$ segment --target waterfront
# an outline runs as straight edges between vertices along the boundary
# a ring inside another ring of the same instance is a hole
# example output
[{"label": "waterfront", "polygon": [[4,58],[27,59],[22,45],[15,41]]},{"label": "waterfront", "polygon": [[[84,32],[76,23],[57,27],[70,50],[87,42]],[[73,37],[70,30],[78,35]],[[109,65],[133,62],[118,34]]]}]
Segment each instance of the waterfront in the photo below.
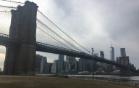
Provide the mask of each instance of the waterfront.
[{"label": "waterfront", "polygon": [[136,80],[137,81],[138,80],[139,82],[139,76],[133,77],[135,76],[125,76],[111,75],[67,75],[70,77],[80,78],[84,78],[88,79],[91,78],[89,79],[96,78],[101,78],[110,79],[114,79],[117,80],[115,79],[120,80],[124,79],[127,80]]},{"label": "waterfront", "polygon": [[[80,79],[68,78],[55,77],[39,76],[0,76],[0,88],[136,88],[138,87],[132,86],[130,85],[125,83],[117,84],[116,82],[112,82],[104,80],[84,80]],[[101,86],[100,84],[101,82]]]},{"label": "waterfront", "polygon": [[139,86],[139,76],[125,76],[111,75],[67,75],[71,78],[74,78],[88,80],[95,80],[93,79],[101,80],[105,80],[114,82],[121,83],[121,82],[124,83],[122,82],[135,86]]}]

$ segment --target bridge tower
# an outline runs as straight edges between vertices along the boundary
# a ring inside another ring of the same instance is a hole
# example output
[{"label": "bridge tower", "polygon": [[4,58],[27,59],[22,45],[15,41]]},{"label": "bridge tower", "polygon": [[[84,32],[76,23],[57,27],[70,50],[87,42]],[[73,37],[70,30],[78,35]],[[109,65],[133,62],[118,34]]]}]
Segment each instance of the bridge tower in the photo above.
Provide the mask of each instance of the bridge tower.
[{"label": "bridge tower", "polygon": [[6,56],[4,64],[4,73],[7,75],[30,75],[34,74],[34,68],[36,53],[36,20],[37,10],[38,6],[35,3],[27,1],[24,6],[17,6],[19,7],[15,10],[13,10],[11,11],[12,15],[11,24],[10,26],[9,37],[11,40],[15,41],[15,43],[11,43],[7,46],[6,51]]}]

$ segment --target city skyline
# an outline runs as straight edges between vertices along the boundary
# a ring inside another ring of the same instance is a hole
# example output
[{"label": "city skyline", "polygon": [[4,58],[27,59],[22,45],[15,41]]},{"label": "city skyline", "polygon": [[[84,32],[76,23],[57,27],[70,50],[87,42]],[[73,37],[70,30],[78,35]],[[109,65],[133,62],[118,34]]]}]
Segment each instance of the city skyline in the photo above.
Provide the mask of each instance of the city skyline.
[{"label": "city skyline", "polygon": [[[129,29],[128,30],[128,31],[125,30],[128,23],[131,23],[129,22],[128,21],[132,21],[131,22],[137,21],[134,16],[132,19],[132,15],[136,15],[137,13],[135,14],[137,6],[139,6],[138,4],[129,0],[124,3],[125,0],[124,1],[110,2],[109,3],[101,2],[94,0],[90,1],[92,0],[78,2],[73,0],[69,1],[60,0],[59,2],[55,0],[53,1],[46,1],[46,3],[45,4],[41,3],[42,4],[38,3],[40,7],[39,8],[43,10],[44,13],[48,14],[48,16],[62,28],[67,32],[74,38],[84,45],[89,49],[94,48],[97,53],[101,50],[103,50],[106,56],[106,58],[110,58],[110,48],[109,50],[110,45],[110,41],[112,41],[113,42],[116,49],[116,56],[120,55],[119,49],[123,47],[125,47],[127,51],[127,55],[130,56],[130,61],[134,64],[139,68],[138,63],[139,63],[138,56],[138,50],[135,50],[139,47],[137,46],[138,42],[138,39],[134,39],[139,35],[135,34],[138,32],[137,28],[133,28],[135,30],[133,31]],[[3,26],[1,27],[0,28],[4,33],[8,33],[8,27]],[[134,26],[138,26],[134,23],[132,23],[128,26],[132,25],[128,28],[132,28],[133,25]],[[82,7],[85,2],[89,6]],[[51,58],[56,57],[56,56],[51,55],[47,55]],[[124,24],[121,25],[119,22],[122,21]],[[107,26],[109,25],[108,29],[104,27]],[[42,7],[46,7],[46,10],[42,8]],[[117,14],[115,16],[114,12],[115,14],[117,10]],[[127,22],[125,22],[124,23],[125,19],[127,20]],[[80,32],[81,33],[83,34],[79,36]],[[116,7],[110,5],[114,5],[114,3]],[[130,10],[127,13],[126,10]],[[116,30],[115,27],[119,27]],[[122,8],[119,12],[120,7]],[[127,18],[128,18],[131,17],[130,19],[126,19]],[[126,32],[122,34],[121,32]],[[95,4],[95,6],[91,6]],[[109,5],[111,6],[107,6],[107,4]],[[40,40],[43,41],[44,39]],[[0,23],[4,24],[1,22],[0,22]],[[0,51],[0,52],[4,52],[2,51]],[[83,13],[85,12],[86,14]],[[39,40],[39,35],[38,38]],[[54,43],[56,42],[51,42]]]}]

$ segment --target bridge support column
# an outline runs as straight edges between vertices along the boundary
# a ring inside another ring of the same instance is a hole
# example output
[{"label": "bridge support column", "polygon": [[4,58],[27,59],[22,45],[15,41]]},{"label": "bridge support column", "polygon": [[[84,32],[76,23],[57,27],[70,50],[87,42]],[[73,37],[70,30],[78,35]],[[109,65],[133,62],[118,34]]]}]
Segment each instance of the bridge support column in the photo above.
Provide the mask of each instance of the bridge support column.
[{"label": "bridge support column", "polygon": [[35,65],[36,47],[36,20],[37,10],[38,6],[35,3],[27,1],[24,6],[18,6],[17,10],[12,10],[12,17],[9,36],[10,39],[15,41],[15,44],[9,44],[9,46],[7,47],[5,63],[4,68],[4,73],[8,75],[33,75],[35,71],[34,69]]},{"label": "bridge support column", "polygon": [[16,54],[19,54],[15,51],[17,51],[15,47],[16,46],[11,46],[11,45],[7,47],[6,48],[6,58],[4,64],[4,73],[8,75],[10,75],[14,74],[15,68],[14,69],[15,66]]},{"label": "bridge support column", "polygon": [[17,62],[16,65],[15,70],[16,68],[15,74],[21,74],[25,75],[23,74],[27,75],[30,74],[28,75],[33,75],[35,70],[34,66],[35,64],[36,49],[37,48],[33,45],[23,44],[20,46],[19,52],[20,52],[18,56],[18,58],[19,58],[21,59],[17,59],[16,62]]}]

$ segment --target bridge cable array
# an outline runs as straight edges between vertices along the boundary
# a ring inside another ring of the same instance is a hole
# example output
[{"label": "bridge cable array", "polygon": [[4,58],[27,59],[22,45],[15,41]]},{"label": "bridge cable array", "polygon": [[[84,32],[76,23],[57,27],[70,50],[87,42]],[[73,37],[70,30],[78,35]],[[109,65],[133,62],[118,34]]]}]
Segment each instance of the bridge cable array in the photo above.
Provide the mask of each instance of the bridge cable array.
[{"label": "bridge cable array", "polygon": [[[0,0],[1,1],[13,3],[20,5],[18,4],[24,4],[24,3],[16,1],[6,0]],[[18,7],[14,6],[10,6],[0,5],[0,7],[12,9],[16,9]]]},{"label": "bridge cable array", "polygon": [[[48,17],[39,10],[38,11],[42,16],[45,17],[45,19],[46,19],[54,25],[60,31],[81,48],[88,52],[88,53],[90,53],[90,51],[82,45],[77,42],[77,41],[72,38],[72,37],[67,34],[67,33],[62,30],[59,26],[54,23],[54,22],[51,20]],[[77,50],[79,50],[79,51],[83,51],[79,49],[78,47],[75,46],[76,46],[65,39],[42,22],[40,20],[37,21],[43,25],[45,25],[45,27],[47,27],[47,29],[48,29],[59,37],[64,41],[69,44],[71,46],[77,49]],[[1,1],[12,2],[12,3],[17,3],[17,4],[25,4],[21,2],[18,2],[18,1],[11,1],[11,0],[1,0]],[[3,6],[3,5],[0,5],[0,7],[5,7],[5,8],[12,8],[12,9],[17,7],[12,7],[12,6]],[[1,11],[1,12],[6,12],[6,11]],[[48,33],[47,34],[48,35]],[[54,39],[54,37],[53,38]],[[58,41],[60,41],[58,40]],[[7,12],[8,12],[8,11]],[[39,28],[40,29],[40,28]],[[46,33],[45,33],[46,34]],[[49,35],[50,36],[50,35]],[[51,36],[52,37],[52,36]],[[56,40],[56,39],[55,39]],[[62,42],[61,43],[62,43]]]},{"label": "bridge cable array", "polygon": [[17,1],[5,0],[0,0],[2,1],[15,3],[20,4],[24,4],[24,3]]},{"label": "bridge cable array", "polygon": [[40,27],[37,27],[38,29],[42,31],[42,32],[46,34],[53,39],[59,43],[63,45],[64,45],[70,49],[71,48],[56,38],[54,37],[50,34],[44,30]]},{"label": "bridge cable array", "polygon": [[17,7],[9,6],[0,5],[0,7],[7,8],[15,9]]},{"label": "bridge cable array", "polygon": [[[67,46],[69,48],[66,44],[63,43],[59,40],[58,40],[54,37],[50,35],[47,33],[48,36],[51,36],[51,38],[55,39],[57,41],[63,45]],[[10,2],[18,4],[18,3],[23,4],[25,3],[15,1],[5,0],[0,0],[3,1]],[[1,5],[0,7],[11,8],[15,8],[17,7],[5,6]],[[3,12],[11,12],[9,11],[0,11]],[[66,41],[65,39],[64,41]],[[40,28],[39,27],[39,29],[40,29]],[[44,31],[43,30],[43,32],[44,32]],[[46,35],[46,32],[45,33]],[[75,48],[75,47],[74,46],[74,48]],[[79,49],[78,48],[78,50],[79,50]]]},{"label": "bridge cable array", "polygon": [[78,43],[78,42],[65,32],[56,24],[51,20],[50,19],[49,17],[44,14],[39,10],[37,11],[50,22],[60,31],[65,35],[76,44],[80,47],[85,50],[89,53],[90,53],[90,51],[82,45]]},{"label": "bridge cable array", "polygon": [[5,10],[1,10],[0,13],[8,13],[12,11]]},{"label": "bridge cable array", "polygon": [[83,51],[81,50],[70,42],[68,41],[57,33],[52,29],[45,24],[41,21],[38,19],[37,18],[37,22],[44,26],[46,30],[47,28],[49,30],[56,35],[58,37],[68,44],[75,49],[77,49],[79,51]]}]

